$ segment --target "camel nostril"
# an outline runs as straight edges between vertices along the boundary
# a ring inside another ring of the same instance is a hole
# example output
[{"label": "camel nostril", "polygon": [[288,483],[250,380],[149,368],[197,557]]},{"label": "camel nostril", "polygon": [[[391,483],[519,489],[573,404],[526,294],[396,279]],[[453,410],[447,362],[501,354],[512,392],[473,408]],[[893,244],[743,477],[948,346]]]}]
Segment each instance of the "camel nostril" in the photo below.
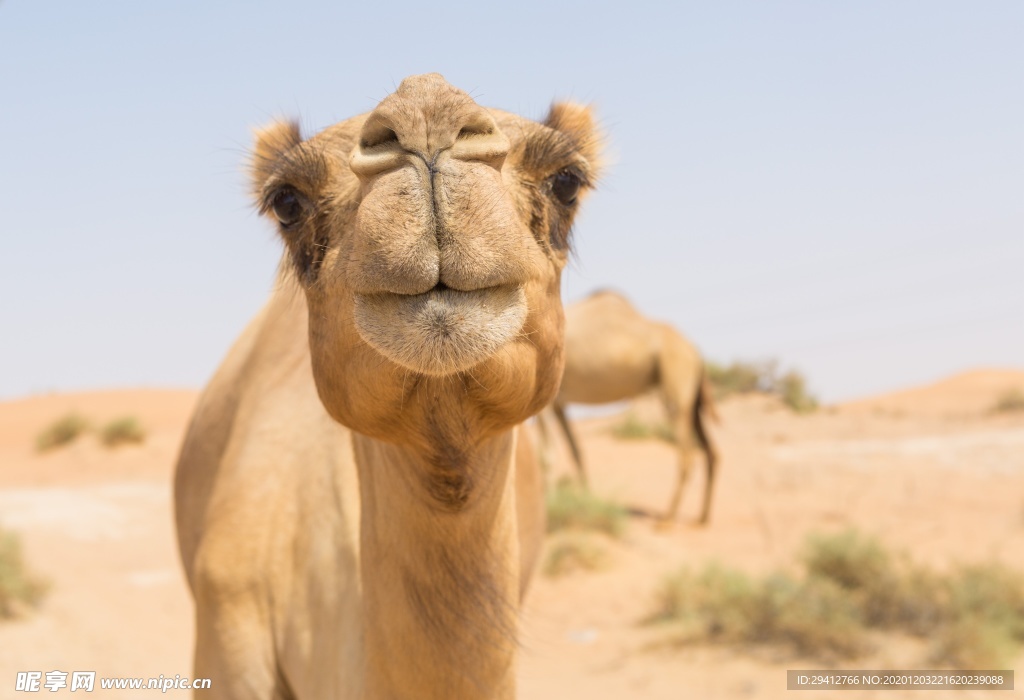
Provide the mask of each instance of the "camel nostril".
[{"label": "camel nostril", "polygon": [[350,158],[350,167],[359,178],[369,178],[398,166],[401,162],[403,150],[397,132],[391,125],[391,121],[374,114],[367,119],[360,134],[359,141]]},{"label": "camel nostril", "polygon": [[384,125],[377,125],[377,128],[364,129],[360,142],[360,146],[367,149],[391,143],[399,143],[398,137],[394,130]]},{"label": "camel nostril", "polygon": [[489,136],[495,133],[497,127],[492,117],[484,109],[477,109],[474,113],[470,115],[462,125],[457,135],[456,140],[461,140],[479,136]]},{"label": "camel nostril", "polygon": [[462,127],[457,136],[457,140],[461,140],[477,136],[485,136],[493,134],[494,129],[489,125],[482,127],[477,126],[466,126]]},{"label": "camel nostril", "polygon": [[509,142],[489,113],[482,109],[476,109],[462,124],[451,150],[452,157],[464,161],[481,161],[500,169],[509,148]]}]

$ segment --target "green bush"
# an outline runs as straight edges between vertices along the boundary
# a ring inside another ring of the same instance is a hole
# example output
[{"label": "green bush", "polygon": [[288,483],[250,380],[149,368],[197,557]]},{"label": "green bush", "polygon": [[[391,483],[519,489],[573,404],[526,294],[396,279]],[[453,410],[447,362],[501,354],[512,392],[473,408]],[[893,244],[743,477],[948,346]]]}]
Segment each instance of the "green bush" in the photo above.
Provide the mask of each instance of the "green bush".
[{"label": "green bush", "polygon": [[1024,411],[1024,391],[1017,389],[1011,389],[1000,395],[992,409],[993,413],[1007,413],[1020,412]]},{"label": "green bush", "polygon": [[705,363],[705,371],[715,390],[716,395],[721,398],[734,394],[742,394],[758,392],[765,392],[769,390],[768,384],[775,371],[773,363],[762,363],[734,362],[726,367],[710,361]]},{"label": "green bush", "polygon": [[867,650],[869,645],[857,606],[839,585],[824,578],[810,578],[800,581],[780,572],[762,579],[754,579],[740,572],[712,564],[697,575],[685,570],[669,578],[658,592],[653,614],[648,618],[649,622],[677,621],[683,625],[674,642],[679,643],[709,642],[737,644],[769,644],[787,646],[798,654],[823,658],[854,658]]},{"label": "green bush", "polygon": [[88,421],[76,413],[70,413],[52,423],[36,437],[36,447],[38,451],[44,451],[70,443],[89,428]]},{"label": "green bush", "polygon": [[966,670],[978,670],[1008,668],[1017,652],[1018,646],[1017,641],[1005,626],[974,617],[968,617],[956,620],[939,630],[933,643],[928,662],[935,665]]},{"label": "green bush", "polygon": [[830,579],[847,590],[865,589],[874,582],[890,577],[892,567],[890,555],[876,539],[862,535],[851,529],[838,534],[830,535],[811,534],[807,539],[802,556],[802,562],[809,575]]},{"label": "green bush", "polygon": [[661,422],[653,423],[645,422],[638,417],[635,412],[629,410],[620,422],[612,426],[611,432],[614,437],[627,440],[636,440],[657,439],[672,443],[676,442],[673,430],[667,423]]},{"label": "green bush", "polygon": [[743,362],[734,362],[726,367],[712,362],[705,363],[705,370],[718,398],[723,398],[735,394],[763,393],[776,396],[786,405],[797,413],[811,413],[819,407],[817,399],[808,391],[806,379],[798,372],[792,370],[780,376],[776,361],[766,361],[761,363]]},{"label": "green bush", "polygon": [[26,571],[19,538],[12,532],[0,530],[0,618],[13,618],[26,607],[35,607],[40,603],[49,587],[45,582]]},{"label": "green bush", "polygon": [[549,542],[543,570],[546,575],[553,577],[561,576],[578,570],[593,571],[604,568],[607,562],[607,551],[591,536],[577,532],[569,532],[557,535]]},{"label": "green bush", "polygon": [[775,391],[786,406],[798,413],[809,413],[815,411],[819,406],[818,400],[807,391],[805,378],[800,374],[794,371],[790,371],[777,380]]},{"label": "green bush", "polygon": [[603,532],[614,537],[620,536],[625,528],[627,513],[624,507],[614,502],[602,499],[572,482],[568,480],[562,480],[546,496],[548,533],[563,530],[590,530]]},{"label": "green bush", "polygon": [[100,432],[101,442],[108,447],[114,447],[125,444],[136,444],[145,441],[146,433],[135,417],[123,417],[112,421],[104,426]]},{"label": "green bush", "polygon": [[855,658],[870,649],[868,633],[872,630],[898,631],[933,641],[929,663],[969,669],[1000,668],[1013,658],[1024,639],[1024,575],[1000,564],[965,566],[943,576],[889,553],[877,540],[851,530],[833,535],[811,535],[801,556],[804,574],[800,579],[783,573],[756,579],[713,564],[697,576],[686,570],[668,578],[658,592],[649,621],[670,621],[679,626],[673,638],[676,643],[707,641],[785,646],[804,656],[824,658]]}]

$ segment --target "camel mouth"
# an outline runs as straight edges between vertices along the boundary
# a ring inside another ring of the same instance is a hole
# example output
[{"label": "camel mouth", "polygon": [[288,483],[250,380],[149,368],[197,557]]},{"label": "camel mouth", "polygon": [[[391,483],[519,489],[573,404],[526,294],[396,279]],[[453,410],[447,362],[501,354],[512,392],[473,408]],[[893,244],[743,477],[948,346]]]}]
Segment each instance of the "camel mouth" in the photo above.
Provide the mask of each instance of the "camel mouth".
[{"label": "camel mouth", "polygon": [[386,358],[404,367],[425,375],[444,376],[470,369],[493,355],[502,347],[516,338],[524,326],[528,312],[525,291],[521,285],[503,285],[468,291],[461,291],[440,284],[423,294],[407,295],[385,292],[355,296],[354,318],[356,327],[363,340]]}]

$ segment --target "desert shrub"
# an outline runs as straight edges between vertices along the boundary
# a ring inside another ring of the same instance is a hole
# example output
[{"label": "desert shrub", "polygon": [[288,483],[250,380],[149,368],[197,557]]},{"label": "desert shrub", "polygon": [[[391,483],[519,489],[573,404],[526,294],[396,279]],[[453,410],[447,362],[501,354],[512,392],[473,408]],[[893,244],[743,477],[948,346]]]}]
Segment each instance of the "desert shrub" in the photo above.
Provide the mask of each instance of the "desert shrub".
[{"label": "desert shrub", "polygon": [[932,646],[932,650],[928,660],[931,664],[966,670],[976,670],[1004,668],[1009,666],[1018,648],[1018,644],[1005,626],[993,623],[974,617],[968,617],[955,621],[939,630]]},{"label": "desert shrub", "polygon": [[948,609],[945,616],[948,624],[938,628],[934,641],[930,661],[964,669],[989,669],[1006,667],[1018,652],[1020,642],[1024,641],[1024,576],[1000,564],[962,566],[952,574],[946,583],[948,590]]},{"label": "desert shrub", "polygon": [[26,571],[19,538],[12,532],[0,530],[0,619],[15,617],[24,608],[37,606],[44,596],[48,587],[44,581]]},{"label": "desert shrub", "polygon": [[664,422],[644,422],[634,411],[628,411],[621,421],[612,426],[611,431],[613,436],[620,439],[633,440],[659,439],[671,443],[675,442],[675,437],[671,426]]},{"label": "desert shrub", "polygon": [[999,413],[1005,413],[1020,412],[1024,411],[1024,391],[1017,389],[1011,389],[1000,395],[992,408],[992,412]]},{"label": "desert shrub", "polygon": [[798,413],[811,413],[819,407],[818,401],[808,390],[806,380],[802,374],[793,370],[780,375],[776,361],[757,362],[734,362],[726,367],[709,361],[705,365],[705,370],[718,398],[724,398],[732,394],[762,393],[776,396],[787,406]]},{"label": "desert shrub", "polygon": [[116,419],[106,424],[100,431],[101,442],[108,447],[114,447],[124,444],[140,443],[145,440],[146,432],[136,418],[128,416]]},{"label": "desert shrub", "polygon": [[625,528],[627,513],[624,507],[612,501],[600,498],[589,491],[568,480],[563,480],[547,493],[546,499],[548,532],[556,532],[562,530],[591,530],[603,532],[614,537],[620,536]]},{"label": "desert shrub", "polygon": [[38,451],[44,451],[70,443],[89,428],[89,422],[77,413],[69,413],[51,424],[36,437],[36,447]]},{"label": "desert shrub", "polygon": [[855,658],[870,648],[868,633],[872,630],[897,631],[932,640],[930,663],[970,669],[1001,668],[1014,657],[1024,639],[1024,575],[999,564],[965,566],[943,575],[914,564],[905,556],[893,556],[875,539],[852,531],[808,537],[801,558],[803,577],[778,574],[757,579],[713,565],[697,576],[686,570],[668,578],[657,592],[650,621],[671,621],[678,626],[672,641],[679,643],[704,641],[785,646],[809,658]]},{"label": "desert shrub", "polygon": [[553,577],[561,576],[576,571],[594,571],[605,567],[607,563],[607,552],[593,536],[577,532],[567,532],[555,536],[549,543],[542,571],[547,575]]},{"label": "desert shrub", "polygon": [[1014,638],[1024,641],[1024,577],[1019,573],[1000,564],[985,564],[962,567],[957,570],[951,580],[950,600],[953,617],[960,619],[973,618],[1004,624],[1007,630]]},{"label": "desert shrub", "polygon": [[867,650],[869,645],[858,607],[835,582],[821,578],[810,578],[799,581],[781,572],[758,580],[738,571],[712,564],[697,575],[685,570],[667,579],[656,596],[655,609],[648,622],[681,622],[681,631],[674,638],[675,643],[712,642],[738,644],[770,644],[787,646],[802,655],[826,658],[838,657],[853,658]]},{"label": "desert shrub", "polygon": [[722,398],[734,394],[741,394],[767,391],[766,380],[774,376],[774,363],[762,363],[734,362],[727,366],[708,361],[705,364],[705,370],[717,396]]},{"label": "desert shrub", "polygon": [[892,570],[885,575],[871,582],[862,590],[860,603],[863,608],[866,622],[872,626],[884,629],[899,630],[918,636],[925,636],[950,621],[949,603],[950,599],[948,582],[932,571],[905,563],[901,568]]},{"label": "desert shrub", "polygon": [[802,555],[802,562],[809,575],[829,579],[849,590],[868,588],[873,582],[889,577],[891,569],[891,558],[889,554],[876,539],[861,534],[851,529],[840,533],[830,535],[812,534],[807,538]]},{"label": "desert shrub", "polygon": [[786,406],[798,413],[809,413],[817,410],[819,405],[818,400],[807,391],[805,378],[799,373],[791,370],[776,381],[775,391]]},{"label": "desert shrub", "polygon": [[850,596],[842,587],[827,579],[808,577],[797,585],[781,589],[786,595],[776,602],[777,612],[769,620],[771,624],[765,626],[763,635],[754,641],[780,640],[802,656],[826,658],[856,658],[869,651],[871,647],[861,609],[856,598]]},{"label": "desert shrub", "polygon": [[895,558],[875,539],[851,529],[837,534],[809,536],[802,554],[802,563],[808,576],[829,579],[848,591],[861,609],[866,624],[875,627],[904,630],[913,634],[926,635],[947,617],[948,591],[943,581],[930,571],[913,566],[908,560]]}]

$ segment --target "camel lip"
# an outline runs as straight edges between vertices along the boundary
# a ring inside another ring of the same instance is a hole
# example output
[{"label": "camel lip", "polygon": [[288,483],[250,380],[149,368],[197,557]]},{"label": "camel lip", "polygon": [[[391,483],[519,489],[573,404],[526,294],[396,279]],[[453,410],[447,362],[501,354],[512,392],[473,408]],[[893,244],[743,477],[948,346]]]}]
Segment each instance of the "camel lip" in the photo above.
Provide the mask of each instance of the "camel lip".
[{"label": "camel lip", "polygon": [[510,293],[524,287],[523,283],[515,282],[498,284],[468,289],[451,286],[441,281],[426,291],[414,293],[395,292],[382,290],[362,293],[356,291],[355,296],[363,300],[374,299],[391,299],[397,301],[412,301],[446,296],[451,298],[498,295]]},{"label": "camel lip", "polygon": [[424,293],[414,295],[387,293],[355,295],[354,319],[356,328],[363,340],[380,353],[398,364],[421,373],[440,376],[468,369],[494,354],[501,347],[515,339],[521,331],[528,315],[524,285],[501,285],[468,291],[435,287]]}]

